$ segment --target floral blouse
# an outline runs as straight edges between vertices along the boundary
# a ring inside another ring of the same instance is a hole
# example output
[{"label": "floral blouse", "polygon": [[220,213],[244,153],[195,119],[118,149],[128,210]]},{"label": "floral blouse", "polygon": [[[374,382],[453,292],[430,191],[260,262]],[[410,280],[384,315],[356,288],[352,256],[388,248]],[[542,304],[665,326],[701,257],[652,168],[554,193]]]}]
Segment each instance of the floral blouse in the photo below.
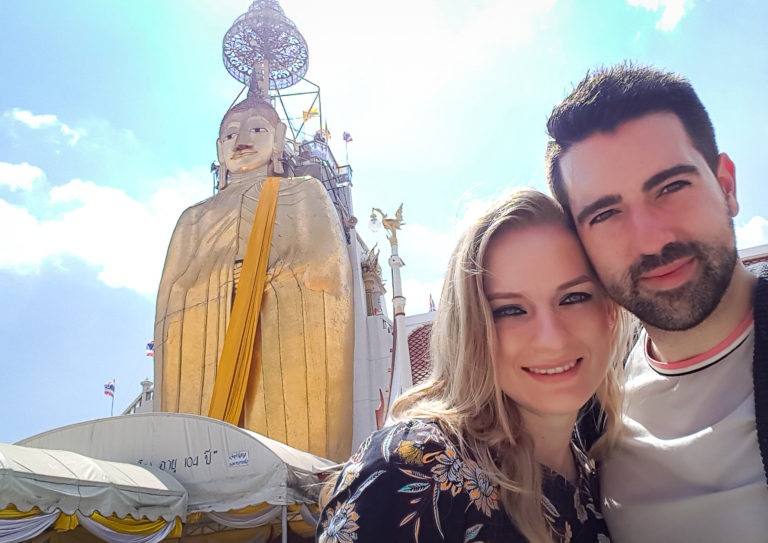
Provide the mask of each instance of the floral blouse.
[{"label": "floral blouse", "polygon": [[[464,457],[435,422],[424,420],[410,420],[381,430],[369,436],[345,465],[336,483],[331,500],[322,512],[317,534],[319,543],[380,542],[401,542],[430,543],[435,542],[464,543],[525,542],[498,500],[498,490],[474,460]],[[544,515],[556,541],[565,543],[588,542],[609,543],[607,528],[598,508],[598,485],[594,467],[582,452],[574,447],[579,474],[577,487],[552,471],[546,474],[543,485]]]}]

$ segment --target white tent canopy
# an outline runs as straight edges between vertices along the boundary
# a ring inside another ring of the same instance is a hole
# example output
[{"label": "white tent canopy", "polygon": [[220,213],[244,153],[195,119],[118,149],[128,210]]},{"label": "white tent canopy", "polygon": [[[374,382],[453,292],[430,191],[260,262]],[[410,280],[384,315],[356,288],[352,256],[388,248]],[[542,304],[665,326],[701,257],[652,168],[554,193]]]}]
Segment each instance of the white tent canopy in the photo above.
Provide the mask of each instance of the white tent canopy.
[{"label": "white tent canopy", "polygon": [[141,465],[148,465],[170,474],[180,482],[188,492],[188,512],[224,512],[262,503],[285,505],[315,503],[320,486],[318,474],[334,466],[333,462],[293,448],[260,435],[217,420],[194,415],[170,413],[145,413],[95,420],[56,429],[22,440],[19,444],[33,447],[62,449],[76,452],[90,457]]},{"label": "white tent canopy", "polygon": [[146,517],[150,520],[161,518],[171,522],[177,517],[186,518],[187,493],[181,484],[168,474],[149,467],[93,459],[67,450],[47,450],[0,443],[0,511],[12,503],[21,511],[28,511],[37,506],[43,513],[62,512],[69,515],[79,512],[87,517],[97,510],[102,516],[116,515],[122,519],[130,514],[135,519]]}]

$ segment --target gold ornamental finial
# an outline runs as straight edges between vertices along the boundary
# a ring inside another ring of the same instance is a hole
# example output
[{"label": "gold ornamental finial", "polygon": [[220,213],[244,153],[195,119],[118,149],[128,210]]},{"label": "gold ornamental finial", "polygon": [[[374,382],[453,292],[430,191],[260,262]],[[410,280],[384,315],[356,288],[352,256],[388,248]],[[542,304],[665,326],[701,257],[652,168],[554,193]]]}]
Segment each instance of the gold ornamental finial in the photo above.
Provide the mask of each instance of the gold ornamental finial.
[{"label": "gold ornamental finial", "polygon": [[[393,246],[397,245],[396,230],[400,230],[402,226],[406,224],[403,219],[402,212],[403,204],[401,203],[397,210],[394,218],[390,218],[380,208],[372,208],[372,211],[369,224],[370,228],[375,232],[382,226],[387,230],[389,242]],[[378,218],[376,215],[377,211],[381,216],[381,222],[380,224]]]}]

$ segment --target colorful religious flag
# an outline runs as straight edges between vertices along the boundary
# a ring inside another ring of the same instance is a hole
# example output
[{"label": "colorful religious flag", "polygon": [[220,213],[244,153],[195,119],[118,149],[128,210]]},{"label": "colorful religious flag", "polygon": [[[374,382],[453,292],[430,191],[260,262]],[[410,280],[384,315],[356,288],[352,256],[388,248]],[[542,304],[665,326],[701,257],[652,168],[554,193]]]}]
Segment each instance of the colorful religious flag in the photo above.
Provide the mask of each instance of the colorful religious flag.
[{"label": "colorful religious flag", "polygon": [[104,387],[104,392],[105,394],[114,398],[115,388],[115,380],[113,379],[105,384]]},{"label": "colorful religious flag", "polygon": [[430,292],[429,297],[429,311],[432,312],[436,311],[436,307],[432,296]]},{"label": "colorful religious flag", "polygon": [[319,111],[317,107],[313,107],[308,111],[303,111],[302,118],[303,116],[303,122],[307,123],[306,122],[313,117],[319,115]]},{"label": "colorful religious flag", "polygon": [[348,143],[353,141],[351,134],[345,131],[344,133],[343,131],[343,140]]},{"label": "colorful religious flag", "polygon": [[152,340],[146,344],[146,356],[154,356],[154,340]]},{"label": "colorful religious flag", "polygon": [[324,134],[326,141],[330,139],[331,137],[331,135],[328,129],[327,122],[325,123]]}]

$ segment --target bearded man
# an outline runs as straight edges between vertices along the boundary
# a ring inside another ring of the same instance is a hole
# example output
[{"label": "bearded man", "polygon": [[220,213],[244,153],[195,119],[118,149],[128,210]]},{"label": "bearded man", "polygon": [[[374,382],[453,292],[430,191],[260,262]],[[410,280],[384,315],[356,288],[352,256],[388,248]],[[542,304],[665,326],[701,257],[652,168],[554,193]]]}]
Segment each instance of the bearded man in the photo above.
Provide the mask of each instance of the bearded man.
[{"label": "bearded man", "polygon": [[766,541],[768,525],[768,269],[747,271],[737,255],[732,218],[738,213],[734,164],[726,154],[718,152],[711,120],[689,82],[681,76],[653,68],[623,65],[591,72],[553,112],[549,120],[548,174],[551,192],[570,213],[585,250],[611,297],[638,317],[645,327],[627,363],[625,434],[602,468],[603,509],[612,535],[618,542],[677,541],[685,542]]}]

